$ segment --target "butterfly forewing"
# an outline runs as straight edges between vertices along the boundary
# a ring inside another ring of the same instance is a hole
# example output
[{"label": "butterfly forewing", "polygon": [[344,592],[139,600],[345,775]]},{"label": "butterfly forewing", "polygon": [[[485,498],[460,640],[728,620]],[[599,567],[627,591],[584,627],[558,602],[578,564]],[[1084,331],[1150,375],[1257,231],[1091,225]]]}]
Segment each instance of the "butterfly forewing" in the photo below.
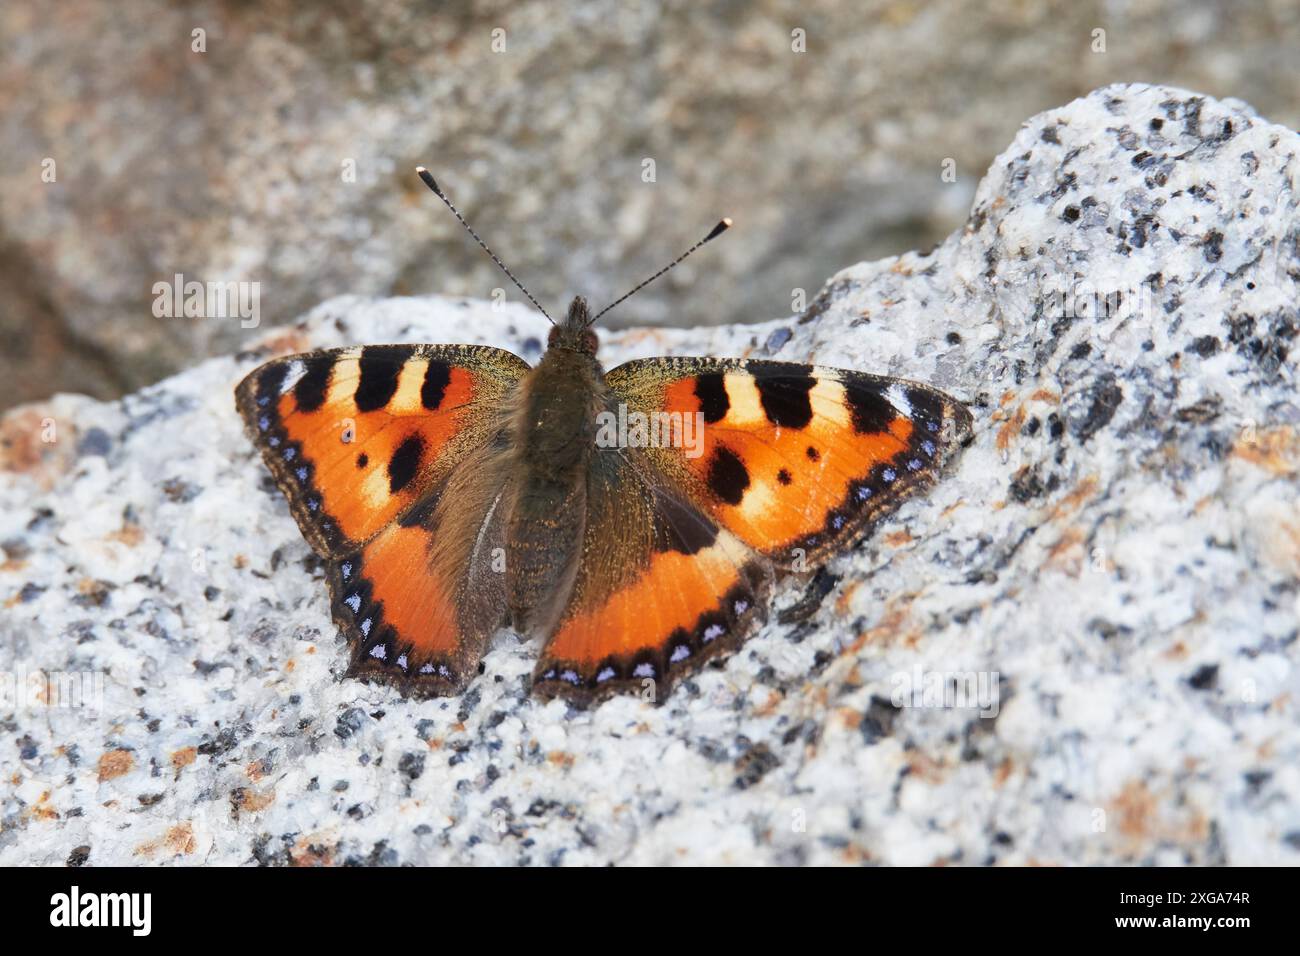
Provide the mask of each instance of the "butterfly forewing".
[{"label": "butterfly forewing", "polygon": [[942,393],[919,383],[824,367],[761,361],[698,359],[653,359],[630,362],[615,369],[606,378],[616,401],[649,415],[690,416],[700,423],[697,441],[649,447],[639,453],[722,527],[783,568],[819,563],[857,540],[875,520],[896,508],[911,492],[932,481],[953,451],[970,436],[971,416],[965,408]]},{"label": "butterfly forewing", "polygon": [[388,345],[319,351],[273,360],[248,375],[237,388],[237,404],[251,435],[286,496],[307,540],[324,556],[345,554],[364,543],[428,492],[436,474],[449,468],[459,456],[485,440],[491,412],[529,367],[523,361],[505,350],[473,346]]}]

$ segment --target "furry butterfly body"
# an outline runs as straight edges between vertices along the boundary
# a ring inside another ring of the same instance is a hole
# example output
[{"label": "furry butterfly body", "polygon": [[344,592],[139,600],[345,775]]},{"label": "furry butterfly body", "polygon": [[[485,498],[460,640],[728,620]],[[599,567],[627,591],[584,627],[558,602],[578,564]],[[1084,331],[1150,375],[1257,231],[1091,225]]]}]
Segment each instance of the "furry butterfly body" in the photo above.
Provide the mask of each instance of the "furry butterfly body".
[{"label": "furry butterfly body", "polygon": [[[783,571],[811,569],[851,546],[912,492],[932,481],[971,432],[971,415],[960,403],[925,385],[850,371],[789,363],[699,358],[636,360],[604,373],[585,302],[576,298],[536,367],[503,350],[468,346],[370,346],[275,359],[252,372],[237,388],[238,409],[309,543],[326,562],[334,618],[352,647],[349,676],[394,683],[410,694],[457,694],[475,677],[492,634],[503,625],[544,641],[533,679],[534,692],[589,703],[619,692],[653,693],[661,701],[676,680],[739,646],[765,617],[773,582]],[[668,435],[692,441],[608,440],[602,422],[672,421]]]}]

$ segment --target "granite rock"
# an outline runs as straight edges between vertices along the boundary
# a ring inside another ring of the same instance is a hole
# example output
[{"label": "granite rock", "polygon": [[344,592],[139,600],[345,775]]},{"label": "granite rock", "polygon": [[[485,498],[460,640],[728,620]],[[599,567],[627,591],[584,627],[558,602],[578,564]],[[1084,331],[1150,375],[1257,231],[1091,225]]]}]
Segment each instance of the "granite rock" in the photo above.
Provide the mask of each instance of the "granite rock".
[{"label": "granite rock", "polygon": [[[536,360],[546,323],[522,307],[451,298],[333,298],[238,356],[213,359],[114,403],[67,395],[11,411],[0,423],[0,664],[9,694],[0,705],[0,864],[845,863],[1300,863],[1300,742],[1295,715],[1300,578],[1300,414],[1294,388],[1300,248],[1298,136],[1238,103],[1165,87],[1109,86],[1027,122],[980,183],[967,224],[933,251],[859,264],[834,275],[804,313],[757,326],[622,330],[605,335],[605,363],[658,354],[719,354],[815,361],[926,380],[971,403],[977,435],[950,475],[810,583],[782,587],[777,610],[800,604],[805,621],[768,623],[735,657],[681,685],[661,707],[621,698],[584,712],[525,693],[536,649],[503,630],[464,696],[424,702],[340,678],[347,656],[330,623],[322,572],[238,425],[231,388],[267,355],[362,341],[490,342]],[[56,676],[45,702],[18,695],[31,673]]]}]

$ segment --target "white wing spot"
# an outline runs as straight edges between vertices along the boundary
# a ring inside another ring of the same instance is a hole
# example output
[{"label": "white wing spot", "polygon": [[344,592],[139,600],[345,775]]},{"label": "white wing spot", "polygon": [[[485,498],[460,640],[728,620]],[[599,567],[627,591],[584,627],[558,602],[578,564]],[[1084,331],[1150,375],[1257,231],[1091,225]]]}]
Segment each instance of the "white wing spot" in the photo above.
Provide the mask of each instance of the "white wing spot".
[{"label": "white wing spot", "polygon": [[899,384],[892,384],[887,391],[887,398],[896,410],[905,417],[910,419],[913,415],[911,402],[908,397],[906,387]]}]

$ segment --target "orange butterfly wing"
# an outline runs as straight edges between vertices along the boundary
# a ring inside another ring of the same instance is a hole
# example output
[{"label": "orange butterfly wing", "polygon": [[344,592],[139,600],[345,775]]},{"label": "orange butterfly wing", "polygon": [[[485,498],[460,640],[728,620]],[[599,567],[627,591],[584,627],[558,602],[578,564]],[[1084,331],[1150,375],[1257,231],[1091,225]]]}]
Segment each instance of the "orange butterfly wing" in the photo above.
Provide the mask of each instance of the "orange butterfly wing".
[{"label": "orange butterfly wing", "polygon": [[736,649],[763,617],[774,567],[807,569],[852,544],[910,493],[931,481],[971,431],[970,412],[943,393],[916,383],[840,370],[783,363],[703,359],[655,359],[626,363],[607,374],[612,414],[660,416],[660,447],[601,448],[593,458],[584,556],[569,607],[550,637],[534,677],[538,690],[586,701],[654,684],[659,700],[672,683],[720,653]]},{"label": "orange butterfly wing", "polygon": [[[482,573],[489,547],[504,544],[502,527],[485,495],[500,464],[488,446],[501,429],[501,403],[529,367],[512,353],[486,347],[397,345],[320,351],[274,360],[250,373],[236,389],[237,407],[310,545],[327,559],[334,618],[354,649],[349,676],[387,680],[433,693],[448,693],[469,680],[490,634],[501,622],[505,602],[499,574]],[[475,486],[463,477],[471,472],[488,481]]]},{"label": "orange butterfly wing", "polygon": [[346,553],[369,539],[428,492],[434,479],[470,448],[487,440],[483,432],[490,416],[529,366],[511,353],[489,347],[393,345],[317,351],[270,361],[247,376],[236,389],[237,406],[267,465],[288,498],[305,538],[324,556]]},{"label": "orange butterfly wing", "polygon": [[641,451],[668,480],[736,537],[784,568],[820,563],[862,537],[873,521],[895,509],[909,494],[933,481],[948,458],[972,434],[970,411],[944,393],[919,383],[839,369],[777,362],[713,359],[660,359],[630,362],[611,371],[606,380],[619,401],[646,414],[678,415],[700,427],[694,447],[651,447]]},{"label": "orange butterfly wing", "polygon": [[656,484],[623,450],[598,449],[588,482],[588,515],[581,561],[567,608],[547,641],[534,673],[534,689],[545,696],[562,695],[586,703],[620,692],[641,692],[652,686],[656,699],[667,692],[672,683],[708,660],[736,649],[755,624],[764,619],[773,576],[768,563],[672,490]]}]

